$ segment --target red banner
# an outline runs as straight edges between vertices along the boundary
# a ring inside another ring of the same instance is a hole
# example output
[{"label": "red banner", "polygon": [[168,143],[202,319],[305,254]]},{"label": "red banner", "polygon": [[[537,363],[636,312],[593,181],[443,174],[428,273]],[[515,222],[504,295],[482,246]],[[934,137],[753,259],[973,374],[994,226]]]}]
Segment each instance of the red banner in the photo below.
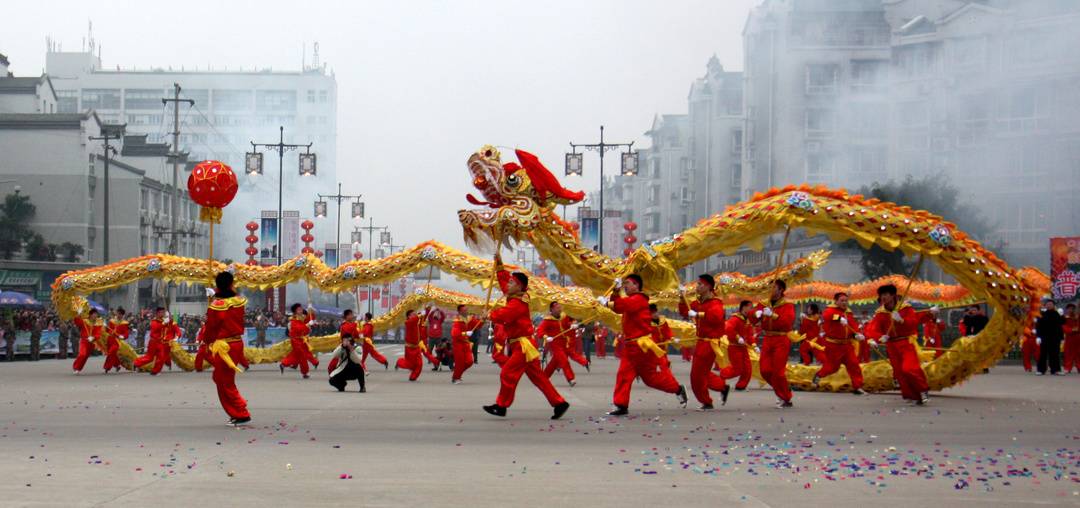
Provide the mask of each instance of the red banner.
[{"label": "red banner", "polygon": [[1050,238],[1051,269],[1052,293],[1055,300],[1060,302],[1075,300],[1080,286],[1080,237]]}]

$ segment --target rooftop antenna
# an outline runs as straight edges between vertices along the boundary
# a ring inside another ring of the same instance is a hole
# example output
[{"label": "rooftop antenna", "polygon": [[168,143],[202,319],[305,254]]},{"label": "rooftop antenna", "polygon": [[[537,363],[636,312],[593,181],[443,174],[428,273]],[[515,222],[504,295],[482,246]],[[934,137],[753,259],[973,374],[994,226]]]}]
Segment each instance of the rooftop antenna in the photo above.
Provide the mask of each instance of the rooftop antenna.
[{"label": "rooftop antenna", "polygon": [[314,41],[313,58],[313,68],[320,68],[319,53],[319,43]]},{"label": "rooftop antenna", "polygon": [[87,35],[88,49],[92,56],[95,51],[96,44],[93,37],[92,28],[92,20],[88,20],[88,31]]},{"label": "rooftop antenna", "polygon": [[302,43],[302,63],[301,70],[302,72],[307,70],[306,65],[306,42]]}]

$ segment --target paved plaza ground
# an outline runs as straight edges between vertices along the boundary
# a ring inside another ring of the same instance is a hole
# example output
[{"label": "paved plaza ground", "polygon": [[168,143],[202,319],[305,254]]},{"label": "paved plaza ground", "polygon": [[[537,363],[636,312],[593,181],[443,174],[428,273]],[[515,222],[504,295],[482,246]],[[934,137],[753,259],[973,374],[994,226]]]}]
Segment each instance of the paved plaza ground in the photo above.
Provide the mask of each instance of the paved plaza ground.
[{"label": "paved plaza ground", "polygon": [[[605,506],[1021,506],[1080,506],[1080,376],[1036,377],[1007,365],[933,397],[928,407],[909,407],[895,394],[864,395],[796,393],[795,409],[775,410],[772,393],[761,388],[733,394],[727,406],[705,413],[679,408],[674,397],[635,384],[631,417],[606,418],[617,360],[601,360],[570,389],[560,376],[556,385],[573,406],[562,421],[549,421],[550,407],[525,379],[507,419],[485,415],[479,407],[492,402],[498,388],[497,369],[486,360],[469,372],[463,385],[451,386],[449,373],[426,371],[417,383],[408,383],[404,372],[373,370],[366,394],[333,391],[322,368],[306,381],[290,370],[282,376],[275,365],[259,365],[238,378],[253,414],[254,426],[237,429],[227,427],[208,373],[167,372],[155,378],[144,374],[99,374],[102,357],[92,357],[83,376],[72,376],[69,361],[0,363],[0,506]],[[680,380],[688,380],[688,365],[679,360],[673,365]],[[401,347],[386,347],[392,362]]]}]

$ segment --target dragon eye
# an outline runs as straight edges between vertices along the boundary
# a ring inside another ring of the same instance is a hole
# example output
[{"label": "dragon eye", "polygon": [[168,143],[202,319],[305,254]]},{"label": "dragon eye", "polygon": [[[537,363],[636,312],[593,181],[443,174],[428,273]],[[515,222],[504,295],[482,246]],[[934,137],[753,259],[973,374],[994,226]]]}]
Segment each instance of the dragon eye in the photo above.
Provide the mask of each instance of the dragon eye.
[{"label": "dragon eye", "polygon": [[507,183],[509,187],[513,188],[518,186],[521,182],[521,178],[516,175],[511,175],[507,177]]}]

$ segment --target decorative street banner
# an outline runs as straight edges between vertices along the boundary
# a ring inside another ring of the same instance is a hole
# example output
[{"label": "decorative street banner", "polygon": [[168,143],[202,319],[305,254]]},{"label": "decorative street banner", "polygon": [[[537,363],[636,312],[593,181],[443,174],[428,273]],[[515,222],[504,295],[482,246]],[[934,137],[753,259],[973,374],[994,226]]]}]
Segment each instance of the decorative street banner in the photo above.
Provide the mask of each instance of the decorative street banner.
[{"label": "decorative street banner", "polygon": [[580,237],[582,245],[594,251],[598,250],[599,246],[599,219],[591,217],[584,217],[580,219]]},{"label": "decorative street banner", "polygon": [[1078,289],[1080,289],[1080,237],[1064,237],[1062,238],[1050,238],[1051,270],[1052,291],[1054,300],[1060,302],[1072,301],[1076,299]]},{"label": "decorative street banner", "polygon": [[282,212],[281,228],[282,226],[282,253],[283,259],[291,259],[299,255],[302,243],[300,240],[300,216],[299,211],[293,210],[286,210]]},{"label": "decorative street banner", "polygon": [[278,247],[277,243],[278,237],[278,227],[277,212],[263,210],[261,216],[260,254],[264,264],[276,264],[276,260],[278,256]]}]

